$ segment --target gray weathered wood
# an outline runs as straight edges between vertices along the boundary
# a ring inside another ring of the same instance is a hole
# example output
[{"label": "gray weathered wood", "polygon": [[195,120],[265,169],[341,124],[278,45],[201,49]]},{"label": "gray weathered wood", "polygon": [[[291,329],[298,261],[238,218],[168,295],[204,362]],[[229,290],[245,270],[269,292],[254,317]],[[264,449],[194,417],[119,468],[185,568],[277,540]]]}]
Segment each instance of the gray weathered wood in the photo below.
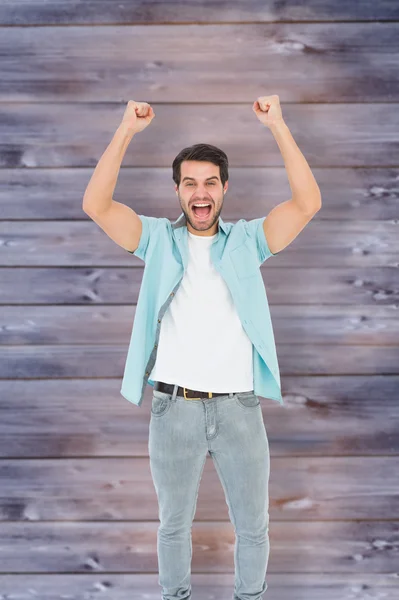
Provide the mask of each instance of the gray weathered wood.
[{"label": "gray weathered wood", "polygon": [[[8,549],[3,555],[0,567],[1,572],[50,573],[77,573],[96,572],[147,573],[156,571],[158,565],[156,551],[158,521],[138,521],[74,522],[59,522],[18,523],[14,522],[2,523],[2,545]],[[336,572],[349,574],[374,573],[396,573],[397,566],[399,521],[395,520],[364,521],[274,521],[269,528],[271,550],[268,567],[270,573],[332,573]],[[210,521],[196,522],[192,525],[192,541],[193,549],[192,572],[224,573],[234,571],[234,529],[230,522]]]},{"label": "gray weathered wood", "polygon": [[[40,168],[29,169],[0,169],[0,203],[2,219],[19,221],[30,220],[71,220],[88,221],[88,217],[82,210],[83,194],[93,172],[93,168],[56,168],[48,169]],[[364,220],[374,221],[398,219],[399,187],[396,168],[327,168],[311,167],[322,193],[322,209],[317,214],[317,221],[337,220],[346,222]],[[276,205],[290,198],[291,193],[285,168],[269,166],[265,156],[264,165],[255,168],[234,166],[229,166],[229,188],[222,211],[222,219],[234,222],[242,218],[249,220],[265,215]],[[170,166],[144,168],[125,165],[125,158],[119,176],[114,195],[115,200],[128,205],[139,214],[175,220],[179,215],[180,208],[174,189]],[[133,144],[127,150],[128,155],[131,151]]]},{"label": "gray weathered wood", "polygon": [[[271,257],[261,269],[272,314],[283,309],[284,318],[290,319],[299,312],[304,316],[317,314],[323,305],[328,305],[328,310],[340,311],[339,305],[343,305],[343,312],[350,318],[358,318],[360,307],[373,309],[387,307],[386,319],[390,314],[395,320],[399,299],[397,267],[358,267],[346,268],[340,267],[318,268],[282,267],[284,254],[288,248],[277,257]],[[12,269],[0,268],[0,304],[30,305],[38,304],[49,305],[49,315],[53,309],[50,305],[94,305],[104,305],[103,312],[108,310],[107,305],[128,305],[129,329],[135,314],[135,306],[138,296],[143,274],[143,262],[122,249],[117,251],[118,258],[131,257],[132,267],[121,268],[98,266],[99,262],[93,260],[93,266],[64,268],[55,266],[49,267],[25,268],[21,266]],[[22,332],[25,327],[22,323],[28,314],[29,308],[19,317],[19,327]],[[321,313],[320,315],[337,318],[338,312]],[[321,323],[318,327],[330,332],[328,324]],[[116,252],[112,248],[116,244],[110,243],[109,252]],[[2,331],[0,335],[10,335],[10,332]],[[303,241],[298,238],[298,245]]]},{"label": "gray weathered wood", "polygon": [[[204,136],[212,118],[216,136],[229,131],[241,141],[243,127],[248,127],[248,135],[260,125],[250,107],[259,95],[278,93],[284,102],[310,102],[300,127],[308,130],[308,135],[320,134],[326,142],[321,154],[332,152],[326,138],[332,131],[319,115],[325,112],[336,115],[338,128],[346,132],[348,144],[352,135],[363,138],[362,112],[373,109],[373,123],[386,131],[386,122],[380,117],[390,105],[375,106],[375,102],[399,101],[399,78],[396,66],[399,61],[399,26],[397,22],[315,23],[254,23],[256,12],[247,23],[201,24],[174,24],[150,26],[134,22],[104,27],[10,27],[2,29],[2,71],[1,101],[51,102],[48,115],[57,114],[60,126],[76,114],[77,120],[71,132],[83,147],[89,142],[90,121],[98,123],[116,112],[110,108],[107,112],[101,102],[126,101],[132,97],[154,103],[156,116],[152,130],[143,136],[148,141],[164,123],[169,132],[182,127],[194,132],[196,120]],[[37,103],[13,107],[17,115],[23,110],[37,115],[35,128],[39,131],[47,120]],[[179,138],[173,135],[163,151],[170,151]],[[299,107],[285,105],[288,117],[296,114]],[[378,158],[376,149],[365,144],[364,151]],[[44,158],[50,149],[42,145],[36,153]],[[223,103],[219,106],[197,108],[200,103]],[[177,103],[165,114],[162,103]],[[341,102],[360,102],[359,106],[342,106]],[[230,103],[246,103],[246,108],[230,106]],[[79,136],[76,126],[82,123],[84,127]],[[188,115],[193,117],[189,125],[184,123]],[[77,103],[73,106],[64,106],[65,101]],[[83,107],[82,102],[100,103]],[[219,137],[225,145],[229,138]],[[212,17],[204,10],[205,20]],[[330,103],[325,107],[316,103]],[[198,52],[205,46],[206,53]],[[178,105],[191,102],[192,106]],[[79,156],[76,146],[75,157]]]},{"label": "gray weathered wood", "polygon": [[[110,345],[101,340],[95,345],[56,345],[44,344],[33,346],[16,346],[0,347],[0,378],[65,378],[122,377],[128,344],[122,346]],[[380,373],[389,374],[399,374],[399,346],[359,345],[348,346],[328,343],[313,345],[306,343],[294,345],[280,342],[278,353],[281,376],[290,375],[350,375],[354,374],[371,375]]]},{"label": "gray weathered wood", "polygon": [[[0,464],[0,476],[2,492],[0,499],[0,521],[120,521],[124,520],[151,521],[158,512],[157,498],[152,482],[148,457],[81,458],[27,459],[2,460]],[[399,518],[399,480],[391,475],[399,471],[399,456],[377,456],[283,457],[273,456],[269,490],[270,500],[270,516],[273,523],[280,521],[318,521],[372,519]],[[223,490],[212,459],[208,455],[200,484],[195,521],[229,521],[229,516]],[[273,445],[272,425],[267,422],[266,427]]]},{"label": "gray weathered wood", "polygon": [[305,4],[299,0],[290,0],[289,4],[272,0],[266,3],[261,0],[235,0],[227,3],[223,0],[214,0],[206,4],[206,11],[202,0],[192,0],[188,3],[181,0],[170,0],[166,2],[149,0],[131,0],[122,4],[110,2],[105,3],[101,0],[87,0],[83,3],[72,4],[66,0],[43,0],[39,2],[32,0],[13,0],[13,2],[0,4],[0,22],[5,25],[85,24],[90,25],[145,23],[181,23],[194,21],[205,24],[214,23],[251,21],[264,22],[270,21],[277,22],[281,20],[295,22],[308,21],[308,22],[345,20],[350,21],[369,21],[399,18],[399,9],[395,0],[380,0],[376,2],[369,0],[362,0],[361,5],[343,0],[308,0]]},{"label": "gray weathered wood", "polygon": [[[87,266],[100,265],[106,267],[118,264],[144,267],[143,261],[119,246],[92,220],[77,222],[37,222],[0,222],[0,237],[3,241],[0,252],[0,266]],[[361,267],[394,267],[397,275],[399,251],[399,220],[377,221],[323,221],[318,219],[316,214],[299,235],[275,257],[271,257],[261,268],[272,266],[319,267],[359,267],[359,274]],[[280,280],[284,278],[284,272],[279,271]],[[259,212],[258,217],[266,216],[265,212]]]},{"label": "gray weathered wood", "polygon": [[[158,575],[155,568],[152,573],[125,573],[121,574],[97,572],[74,574],[59,573],[49,574],[0,575],[0,588],[7,596],[7,600],[58,600],[62,599],[77,600],[100,597],[105,600],[158,600],[160,596],[160,587],[158,583]],[[382,573],[292,573],[267,571],[268,589],[266,593],[274,600],[321,600],[349,600],[374,598],[380,600],[397,600],[398,580],[397,573],[388,574]],[[234,586],[234,575],[230,569],[229,573],[204,573],[192,573],[192,591],[199,600],[231,600]],[[92,560],[90,566],[95,572],[95,564]]]},{"label": "gray weathered wood", "polygon": [[[51,379],[51,373],[46,379],[0,380],[0,457],[20,458],[93,457],[100,456],[119,457],[148,457],[148,432],[152,387],[147,386],[141,407],[132,404],[120,395],[120,379],[104,379],[101,372],[98,379]],[[270,399],[262,399],[263,418],[270,443],[270,451],[273,456],[399,456],[399,405],[398,401],[399,375],[382,374],[379,368],[376,374],[335,376],[329,372],[326,376],[282,375],[283,394],[286,405],[282,407]]]},{"label": "gray weathered wood", "polygon": [[[222,146],[232,167],[270,167],[283,166],[284,162],[277,144],[269,129],[258,121],[251,108],[254,99],[274,88],[257,85],[252,92],[248,91],[242,100],[214,96],[201,106],[200,117],[197,105],[174,96],[175,101],[183,102],[178,106],[165,98],[158,102],[147,97],[157,114],[150,127],[133,138],[123,159],[124,166],[148,167],[169,167],[172,186],[171,164],[174,158],[184,147],[201,142]],[[32,103],[15,103],[3,101],[2,108],[0,167],[66,167],[95,166],[112,138],[122,119],[128,98],[115,102],[93,102],[61,103],[52,101]],[[311,167],[392,167],[398,154],[399,112],[395,103],[376,103],[346,102],[341,98],[342,103],[292,104],[281,93],[285,120],[295,140]],[[86,185],[75,200],[81,205]],[[136,89],[134,99],[142,100],[144,95]],[[261,197],[265,196],[265,190],[260,190]],[[245,215],[244,207],[240,216]]]},{"label": "gray weathered wood", "polygon": [[[121,380],[144,264],[111,241],[81,210],[83,195],[97,162],[113,136],[129,99],[150,101],[157,115],[153,125],[133,140],[125,155],[114,197],[142,214],[176,219],[180,211],[172,179],[171,161],[183,147],[202,141],[221,147],[229,155],[230,185],[222,217],[226,222],[260,217],[291,196],[282,155],[270,131],[258,122],[250,107],[258,96],[279,93],[285,120],[314,173],[322,193],[323,208],[292,244],[262,267],[274,326],[285,407],[266,399],[261,404],[271,452],[269,593],[277,600],[397,600],[398,589],[399,325],[398,245],[399,7],[397,2],[294,1],[289,3],[252,1],[204,2],[80,2],[18,0],[0,5],[2,51],[0,153],[0,600],[83,600],[100,596],[106,600],[154,600],[160,597],[156,548],[158,507],[149,468],[148,435],[152,388],[147,387],[142,408],[133,405],[120,395]],[[230,600],[234,581],[234,533],[219,479],[208,456],[193,525],[193,594],[204,600]]]},{"label": "gray weathered wood", "polygon": [[[102,343],[123,345],[129,343],[132,324],[136,314],[136,305],[110,305],[110,293],[93,299],[94,304],[90,306],[76,305],[66,305],[52,306],[48,304],[40,306],[31,306],[37,299],[27,298],[27,306],[22,313],[22,306],[2,306],[0,326],[0,347],[7,344],[28,346],[51,343],[59,345],[80,344],[88,345]],[[278,346],[282,343],[301,345],[305,342],[310,345],[332,343],[349,346],[368,345],[384,345],[395,346],[399,335],[398,308],[393,304],[378,304],[378,300],[372,305],[342,305],[313,305],[310,291],[306,304],[298,305],[295,301],[295,292],[294,285],[287,293],[287,303],[278,304],[278,297],[268,281],[270,310],[272,314],[275,338]],[[135,303],[138,299],[134,297],[130,300]],[[47,301],[52,301],[51,294]]]}]

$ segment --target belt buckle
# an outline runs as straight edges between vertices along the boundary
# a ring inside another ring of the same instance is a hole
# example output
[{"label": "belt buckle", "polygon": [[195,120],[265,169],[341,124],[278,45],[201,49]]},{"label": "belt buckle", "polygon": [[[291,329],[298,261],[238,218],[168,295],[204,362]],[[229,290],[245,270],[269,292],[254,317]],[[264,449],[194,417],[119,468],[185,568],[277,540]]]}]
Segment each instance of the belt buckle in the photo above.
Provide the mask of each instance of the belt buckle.
[{"label": "belt buckle", "polygon": [[[187,400],[198,400],[202,399],[201,397],[195,398],[187,397],[186,394],[186,389],[187,388],[183,387],[184,398]],[[211,398],[212,398],[212,392],[208,392],[208,399]]]}]

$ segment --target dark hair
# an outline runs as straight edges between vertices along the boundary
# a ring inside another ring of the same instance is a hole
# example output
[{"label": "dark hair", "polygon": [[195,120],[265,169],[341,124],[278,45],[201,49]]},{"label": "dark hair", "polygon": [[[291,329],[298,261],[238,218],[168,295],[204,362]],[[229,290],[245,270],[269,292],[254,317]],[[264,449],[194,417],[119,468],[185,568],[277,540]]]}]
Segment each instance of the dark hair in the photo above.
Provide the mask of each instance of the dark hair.
[{"label": "dark hair", "polygon": [[203,161],[210,162],[220,167],[220,177],[223,187],[228,178],[228,157],[222,150],[210,144],[200,143],[185,148],[177,155],[172,164],[173,174],[173,179],[177,186],[180,186],[181,174],[181,164],[183,160]]}]

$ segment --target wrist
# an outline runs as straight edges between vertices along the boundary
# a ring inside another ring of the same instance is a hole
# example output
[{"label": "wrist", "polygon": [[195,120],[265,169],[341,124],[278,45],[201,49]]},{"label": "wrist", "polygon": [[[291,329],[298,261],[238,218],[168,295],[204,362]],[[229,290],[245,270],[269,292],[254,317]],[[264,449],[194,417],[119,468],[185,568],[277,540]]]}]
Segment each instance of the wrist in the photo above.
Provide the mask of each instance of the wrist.
[{"label": "wrist", "polygon": [[136,132],[131,130],[130,131],[126,123],[121,122],[117,129],[117,133],[121,135],[122,137],[128,141],[130,141],[134,136]]},{"label": "wrist", "polygon": [[269,128],[272,132],[276,131],[277,132],[281,130],[287,129],[288,127],[284,119],[279,119],[281,120],[277,120],[272,124],[268,126]]}]

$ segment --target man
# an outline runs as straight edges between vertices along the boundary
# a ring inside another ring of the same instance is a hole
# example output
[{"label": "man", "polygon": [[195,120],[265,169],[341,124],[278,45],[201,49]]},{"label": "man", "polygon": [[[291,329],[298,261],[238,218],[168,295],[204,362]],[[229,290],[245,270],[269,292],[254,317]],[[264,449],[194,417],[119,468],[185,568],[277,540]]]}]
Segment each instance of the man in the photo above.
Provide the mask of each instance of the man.
[{"label": "man", "polygon": [[209,144],[198,144],[182,150],[173,162],[173,176],[182,214],[172,225],[168,219],[138,215],[130,208],[112,199],[120,164],[131,138],[150,124],[155,115],[148,103],[129,101],[122,123],[95,170],[84,197],[83,209],[114,241],[146,262],[121,391],[126,399],[140,407],[147,383],[153,386],[149,440],[150,467],[158,499],[160,524],[157,543],[159,578],[163,600],[191,598],[192,521],[195,513],[199,486],[207,455],[211,455],[224,490],[236,536],[234,600],[260,599],[268,586],[265,579],[269,554],[269,501],[268,488],[270,468],[269,446],[259,399],[260,394],[283,404],[273,333],[267,299],[259,267],[268,258],[278,253],[294,239],[321,207],[321,194],[313,175],[282,117],[278,96],[259,97],[252,107],[258,119],[272,131],[283,155],[293,197],[273,208],[267,217],[233,224],[224,222],[220,216],[228,186],[228,159],[223,151]]}]

